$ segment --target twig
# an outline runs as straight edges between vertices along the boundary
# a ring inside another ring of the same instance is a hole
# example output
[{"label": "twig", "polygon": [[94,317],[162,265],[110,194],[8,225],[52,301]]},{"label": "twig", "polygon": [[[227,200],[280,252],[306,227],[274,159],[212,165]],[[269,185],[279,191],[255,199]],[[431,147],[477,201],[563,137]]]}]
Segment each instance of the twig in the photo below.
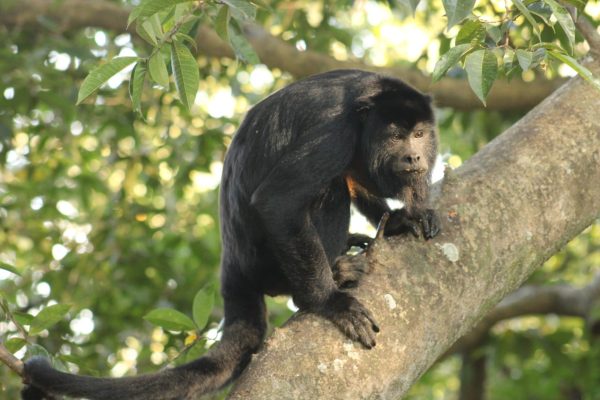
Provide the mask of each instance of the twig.
[{"label": "twig", "polygon": [[25,340],[27,340],[28,336],[28,333],[21,324],[17,321],[12,313],[8,307],[8,305],[4,300],[0,300],[0,307],[4,313],[8,316],[9,319],[16,327]]},{"label": "twig", "polygon": [[581,34],[587,42],[590,48],[590,52],[596,55],[600,55],[600,35],[594,26],[583,12],[578,12],[578,10],[570,5],[566,7],[575,23],[576,27]]},{"label": "twig", "polygon": [[390,212],[385,212],[382,217],[378,225],[377,230],[375,237],[375,240],[381,239],[384,235],[385,227],[390,216]]},{"label": "twig", "polygon": [[2,343],[0,343],[0,361],[8,366],[12,370],[18,374],[19,376],[24,377],[23,366],[23,362],[18,359],[11,353],[10,353]]}]

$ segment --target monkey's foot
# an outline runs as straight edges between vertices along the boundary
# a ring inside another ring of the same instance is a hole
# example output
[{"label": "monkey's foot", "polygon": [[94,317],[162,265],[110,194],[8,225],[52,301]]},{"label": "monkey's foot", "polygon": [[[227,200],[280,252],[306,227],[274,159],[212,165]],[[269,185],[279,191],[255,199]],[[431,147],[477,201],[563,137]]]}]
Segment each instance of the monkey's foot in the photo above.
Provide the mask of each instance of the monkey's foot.
[{"label": "monkey's foot", "polygon": [[343,255],[337,258],[334,265],[332,267],[333,278],[337,285],[341,289],[356,287],[362,277],[370,272],[370,266],[365,255],[362,253],[355,255]]},{"label": "monkey's foot", "polygon": [[376,333],[380,330],[372,314],[355,298],[350,293],[339,291],[333,293],[329,300],[316,312],[331,321],[348,337],[353,340],[362,343],[366,348],[370,349],[375,346],[375,339]]}]

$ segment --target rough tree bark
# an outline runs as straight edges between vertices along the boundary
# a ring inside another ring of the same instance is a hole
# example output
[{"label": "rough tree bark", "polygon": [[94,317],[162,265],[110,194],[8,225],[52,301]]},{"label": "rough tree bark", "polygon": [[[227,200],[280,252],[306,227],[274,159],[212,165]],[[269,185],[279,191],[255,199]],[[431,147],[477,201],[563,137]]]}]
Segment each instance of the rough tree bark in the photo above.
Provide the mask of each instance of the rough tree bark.
[{"label": "rough tree bark", "polygon": [[[349,342],[330,323],[311,315],[298,315],[273,333],[230,393],[229,399],[397,399],[405,393],[419,376],[506,294],[516,289],[535,268],[600,215],[600,121],[597,116],[600,105],[600,93],[577,77],[558,90],[511,128],[489,144],[457,170],[449,173],[438,187],[435,204],[443,218],[443,234],[428,243],[410,238],[394,238],[377,241],[368,257],[374,269],[357,290],[357,295],[373,312],[381,326],[376,348],[369,351]],[[596,61],[587,65],[599,74],[600,63]]]},{"label": "rough tree bark", "polygon": [[[461,110],[479,109],[483,106],[463,79],[444,78],[432,86],[431,79],[416,69],[398,67],[392,68],[370,66],[359,61],[341,61],[330,56],[313,51],[299,51],[292,45],[270,34],[258,25],[245,24],[244,33],[258,54],[261,62],[272,68],[279,68],[299,78],[328,70],[344,68],[356,68],[374,71],[401,78],[421,90],[433,94],[437,105],[450,107]],[[54,33],[60,33],[88,27],[94,27],[112,31],[116,33],[125,32],[129,10],[115,3],[103,0],[92,1],[84,0],[62,0],[58,2],[51,0],[11,0],[6,4],[0,4],[0,27],[44,32],[48,30],[48,20],[55,22]],[[510,82],[500,80],[495,83],[487,99],[487,110],[528,110],[540,102],[565,81],[561,79],[549,80],[538,79],[532,82],[514,80]],[[196,36],[198,54],[214,57],[234,58],[234,52],[209,26],[201,26]],[[130,33],[135,34],[135,28],[132,24],[129,29]]]}]

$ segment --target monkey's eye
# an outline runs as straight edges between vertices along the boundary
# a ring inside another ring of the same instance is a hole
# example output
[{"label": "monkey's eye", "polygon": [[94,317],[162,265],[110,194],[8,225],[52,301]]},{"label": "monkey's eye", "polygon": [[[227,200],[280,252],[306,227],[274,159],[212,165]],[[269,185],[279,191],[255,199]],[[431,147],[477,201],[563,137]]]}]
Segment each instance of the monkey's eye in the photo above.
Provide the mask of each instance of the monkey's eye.
[{"label": "monkey's eye", "polygon": [[424,136],[424,131],[422,130],[417,130],[414,134],[414,135],[416,138],[420,138]]}]

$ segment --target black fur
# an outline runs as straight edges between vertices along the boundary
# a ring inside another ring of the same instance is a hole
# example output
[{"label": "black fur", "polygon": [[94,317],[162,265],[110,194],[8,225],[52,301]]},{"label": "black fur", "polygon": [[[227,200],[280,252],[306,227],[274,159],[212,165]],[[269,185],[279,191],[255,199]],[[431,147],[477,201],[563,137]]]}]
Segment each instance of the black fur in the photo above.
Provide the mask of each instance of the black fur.
[{"label": "black fur", "polygon": [[[394,197],[405,202],[405,208],[391,212],[385,234],[409,232],[431,238],[439,231],[436,215],[426,208],[431,169],[435,159],[437,142],[430,99],[399,80],[357,70],[340,70],[314,76],[290,85],[267,98],[250,110],[233,140],[225,159],[220,200],[222,243],[222,293],[225,305],[225,322],[223,340],[205,356],[186,365],[149,375],[118,379],[77,376],[56,371],[43,359],[30,359],[25,366],[26,379],[31,385],[24,393],[24,399],[37,400],[44,398],[42,392],[103,400],[114,399],[188,399],[223,386],[239,375],[262,342],[266,327],[264,295],[290,294],[300,309],[318,314],[330,320],[349,337],[369,348],[375,346],[375,336],[379,329],[371,313],[351,294],[339,288],[358,279],[367,269],[343,258],[335,265],[336,258],[346,251],[351,201],[375,225],[389,208],[383,198]],[[365,244],[365,237],[351,237],[350,244]]]}]

